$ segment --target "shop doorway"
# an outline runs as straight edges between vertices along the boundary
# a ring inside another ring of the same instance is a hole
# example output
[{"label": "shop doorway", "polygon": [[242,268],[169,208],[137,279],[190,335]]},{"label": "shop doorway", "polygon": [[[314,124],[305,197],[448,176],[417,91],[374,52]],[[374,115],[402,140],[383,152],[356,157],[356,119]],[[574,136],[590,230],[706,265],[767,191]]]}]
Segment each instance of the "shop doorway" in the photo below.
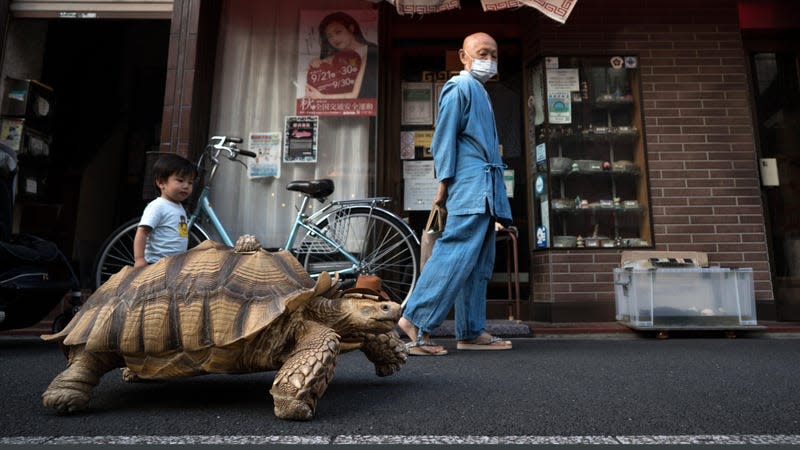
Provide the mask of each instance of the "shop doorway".
[{"label": "shop doorway", "polygon": [[[40,73],[25,73],[24,77],[37,79],[54,89],[55,106],[49,158],[37,162],[36,173],[42,180],[42,188],[37,195],[17,198],[15,217],[17,232],[37,234],[56,243],[79,270],[82,283],[87,286],[96,253],[103,241],[120,223],[140,213],[144,205],[142,190],[145,153],[158,148],[163,109],[170,22],[166,20],[42,20],[18,19],[17,26],[25,36],[26,23],[35,24],[32,28],[45,33],[39,54],[30,57],[39,60]],[[4,73],[14,76],[14,67],[4,67]],[[9,39],[8,46],[21,40]],[[20,171],[27,170],[20,161]]]},{"label": "shop doorway", "polygon": [[[462,2],[462,9],[410,18],[390,12],[387,59],[385,104],[389,104],[384,142],[386,157],[379,188],[396,199],[403,199],[401,206],[412,228],[420,235],[428,217],[431,203],[421,201],[426,192],[435,191],[433,175],[427,172],[425,161],[432,163],[429,142],[435,128],[436,100],[443,83],[462,68],[457,52],[465,36],[478,30],[489,33],[497,40],[499,52],[498,77],[486,83],[486,87],[493,104],[506,172],[506,185],[513,197],[509,199],[519,235],[517,249],[522,298],[528,298],[529,237],[528,228],[527,162],[524,149],[523,44],[519,17],[509,12],[486,14],[478,3]],[[505,245],[498,245],[493,279],[489,286],[488,298],[503,299],[508,297],[506,281],[509,275]],[[416,106],[404,106],[404,102],[416,101],[426,105],[426,100],[415,97],[428,91],[433,107],[431,111],[417,110]],[[489,318],[506,317],[507,312],[504,305],[491,304]],[[425,184],[425,180],[433,181],[432,185]]]},{"label": "shop doorway", "polygon": [[[745,45],[749,50],[757,132],[759,142],[761,173],[772,262],[773,281],[775,292],[776,315],[778,320],[800,320],[800,32],[783,33],[780,40],[772,38],[769,33],[745,33]],[[784,38],[788,33],[793,39]]]}]

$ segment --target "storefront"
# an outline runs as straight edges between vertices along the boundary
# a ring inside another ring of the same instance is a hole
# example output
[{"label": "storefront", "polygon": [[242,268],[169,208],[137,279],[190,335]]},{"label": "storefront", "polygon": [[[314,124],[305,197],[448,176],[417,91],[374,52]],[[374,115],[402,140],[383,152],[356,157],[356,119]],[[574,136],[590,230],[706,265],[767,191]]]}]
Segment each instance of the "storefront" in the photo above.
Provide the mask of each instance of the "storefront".
[{"label": "storefront", "polygon": [[[0,88],[5,94],[19,99],[24,86],[11,80],[37,80],[48,88],[47,123],[36,122],[29,111],[4,110],[4,128],[22,122],[22,138],[17,142],[20,161],[13,224],[14,231],[33,234],[55,242],[66,254],[71,256],[85,286],[91,286],[89,277],[98,248],[118,224],[142,212],[142,170],[146,152],[157,149],[159,144],[166,78],[172,1],[124,2],[107,0],[96,2],[53,2],[7,1],[0,3],[2,58]],[[31,135],[47,145],[37,145],[38,151],[28,152]],[[3,100],[4,108],[12,103]]]},{"label": "storefront", "polygon": [[[355,2],[335,9],[378,8],[381,68],[376,118],[321,116],[319,162],[316,166],[283,165],[287,177],[326,176],[346,178],[350,184],[340,195],[385,194],[398,199],[397,207],[417,229],[426,212],[413,210],[416,181],[408,162],[425,164],[425,142],[436,112],[404,109],[409,100],[435,97],[436,87],[457,64],[453,57],[463,36],[479,28],[495,35],[501,50],[499,80],[488,85],[497,113],[505,161],[512,173],[516,225],[524,232],[522,251],[530,295],[522,318],[557,321],[613,319],[614,314],[612,269],[619,265],[620,246],[709,252],[712,264],[753,267],[762,318],[774,303],[749,97],[748,66],[742,50],[736,1],[699,6],[687,2],[626,7],[624,15],[610,4],[584,0],[564,26],[529,8],[485,13],[478,2],[462,2],[461,9],[410,17],[398,15],[392,6]],[[245,134],[250,131],[280,131],[285,115],[294,114],[300,64],[296,55],[303,40],[296,36],[304,10],[329,10],[325,3],[310,2],[285,13],[242,3],[223,5],[211,129],[216,133]],[[247,198],[230,204],[230,213],[246,228],[267,217],[286,216],[272,213],[293,205],[281,191],[283,183],[243,181],[219,196]],[[224,86],[250,91],[263,77],[233,74],[240,70],[253,71],[258,40],[270,50],[261,57],[268,63],[256,72],[274,74],[275,92],[235,98]],[[559,179],[548,164],[551,157],[566,157],[590,165],[583,180],[573,175]],[[365,152],[355,158],[370,163],[345,173],[334,163],[357,151],[336,141],[359,142]],[[568,120],[553,114],[553,94],[546,89],[560,85],[573,109]],[[584,199],[589,207],[564,214],[553,201]],[[588,245],[555,246],[555,236],[582,236]],[[536,194],[536,177],[547,173],[547,198]],[[266,129],[254,130],[246,123],[266,111]],[[271,35],[233,44],[225,36],[245,36],[263,32]],[[538,228],[547,228],[545,244],[538,249],[534,237]],[[256,197],[267,197],[269,205],[244,208]],[[278,20],[284,31],[256,24]],[[228,56],[242,48],[248,49],[248,55]],[[279,222],[266,227],[281,234]],[[619,213],[614,200],[629,207]],[[550,147],[537,155],[538,144]],[[564,137],[560,154],[556,141]]]},{"label": "storefront", "polygon": [[[465,35],[482,30],[495,36],[500,48],[499,77],[486,85],[495,106],[515,224],[520,230],[520,261],[524,291],[522,319],[543,321],[614,320],[613,268],[618,267],[621,251],[630,248],[707,252],[712,265],[753,268],[759,318],[781,318],[774,293],[775,253],[764,197],[771,190],[762,186],[758,158],[772,156],[759,145],[750,85],[752,77],[736,0],[708,2],[667,1],[633,5],[623,1],[580,0],[564,25],[527,6],[484,12],[480,1],[461,0],[459,8],[427,14],[400,15],[393,4],[363,0],[286,2],[242,1],[173,1],[159,138],[160,150],[193,155],[211,135],[237,135],[264,144],[258,167],[225,166],[214,192],[215,205],[234,234],[255,232],[268,247],[281,245],[297,202],[284,188],[293,179],[333,178],[338,199],[380,194],[395,198],[394,209],[419,232],[429,207],[430,136],[435,124],[436,90],[458,66],[456,53]],[[359,25],[367,50],[349,57],[379,62],[373,72],[353,73],[333,85],[322,82],[327,69],[314,61],[324,56],[318,27],[329,15],[343,11]],[[319,117],[311,150],[285,156],[287,123],[309,115]],[[792,290],[792,278],[782,275],[780,285]],[[498,254],[497,281],[502,281],[503,262]]]}]

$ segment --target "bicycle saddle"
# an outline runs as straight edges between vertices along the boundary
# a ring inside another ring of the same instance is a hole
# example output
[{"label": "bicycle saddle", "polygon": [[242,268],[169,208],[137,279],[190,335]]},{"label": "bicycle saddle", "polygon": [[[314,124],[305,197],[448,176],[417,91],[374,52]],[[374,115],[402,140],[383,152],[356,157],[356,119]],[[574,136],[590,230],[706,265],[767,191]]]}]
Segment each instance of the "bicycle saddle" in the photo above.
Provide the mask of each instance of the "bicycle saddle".
[{"label": "bicycle saddle", "polygon": [[326,198],[334,192],[334,184],[332,180],[328,179],[317,179],[319,180],[301,181],[292,181],[287,186],[287,190],[301,192],[308,195],[313,198],[317,199]]}]

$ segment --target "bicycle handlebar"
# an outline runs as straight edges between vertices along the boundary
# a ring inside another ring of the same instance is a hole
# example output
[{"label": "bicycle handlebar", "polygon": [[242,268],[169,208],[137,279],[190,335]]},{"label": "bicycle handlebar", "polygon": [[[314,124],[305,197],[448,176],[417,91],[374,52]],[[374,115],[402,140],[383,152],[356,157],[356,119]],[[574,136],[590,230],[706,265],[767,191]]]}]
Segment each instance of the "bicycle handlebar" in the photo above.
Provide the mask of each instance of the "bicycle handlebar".
[{"label": "bicycle handlebar", "polygon": [[209,140],[209,144],[219,151],[224,151],[228,154],[227,157],[232,160],[236,159],[237,155],[241,155],[253,158],[257,156],[254,152],[247,150],[239,149],[237,145],[243,142],[243,138],[236,137],[218,136],[214,136]]}]

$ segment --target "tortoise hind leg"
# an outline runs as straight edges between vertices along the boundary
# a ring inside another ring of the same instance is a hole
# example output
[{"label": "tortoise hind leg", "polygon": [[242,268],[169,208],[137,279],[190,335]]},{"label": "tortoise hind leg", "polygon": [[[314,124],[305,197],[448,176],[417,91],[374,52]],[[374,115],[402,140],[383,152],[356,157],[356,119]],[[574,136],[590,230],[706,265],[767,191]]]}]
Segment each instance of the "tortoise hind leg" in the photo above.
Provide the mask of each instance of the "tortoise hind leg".
[{"label": "tortoise hind leg", "polygon": [[99,382],[101,377],[110,370],[120,366],[122,362],[119,356],[115,354],[98,354],[84,351],[83,346],[71,349],[67,368],[52,381],[42,396],[44,406],[53,409],[59,414],[76,412],[87,409],[92,390]]},{"label": "tortoise hind leg", "polygon": [[310,420],[314,414],[317,402],[325,391],[334,373],[336,361],[339,351],[339,336],[330,328],[314,323],[309,323],[303,329],[291,354],[276,375],[270,392],[273,397],[275,414],[278,418],[293,420]]}]

